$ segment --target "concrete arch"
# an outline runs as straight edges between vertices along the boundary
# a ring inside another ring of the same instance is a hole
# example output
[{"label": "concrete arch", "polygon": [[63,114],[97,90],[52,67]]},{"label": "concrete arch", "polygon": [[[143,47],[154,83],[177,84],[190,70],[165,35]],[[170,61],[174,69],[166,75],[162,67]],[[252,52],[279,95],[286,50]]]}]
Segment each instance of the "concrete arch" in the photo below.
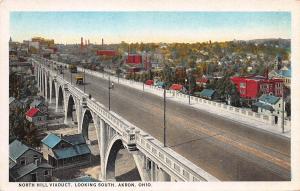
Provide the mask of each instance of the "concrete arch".
[{"label": "concrete arch", "polygon": [[[107,148],[105,158],[105,169],[104,169],[106,180],[116,180],[116,164],[117,156],[120,150],[125,149],[123,142],[120,136],[119,135],[115,135],[112,139],[110,143]],[[139,179],[132,180],[128,179],[127,178],[131,176],[123,176],[126,177],[126,178],[122,178],[122,179],[118,181],[137,181],[141,180],[141,176],[139,172],[136,167],[136,169],[136,170],[139,176]],[[136,163],[132,155],[130,153],[131,157],[130,161],[131,159],[134,163],[137,168],[137,166]],[[127,163],[129,162],[128,160]]]},{"label": "concrete arch", "polygon": [[[90,110],[88,109],[86,109],[83,114],[82,117],[81,127],[82,133],[86,140],[89,140],[89,136],[88,131],[89,133],[89,125],[90,123],[94,123],[96,120],[94,119],[92,114]],[[97,136],[98,138],[98,129],[94,126],[96,130]]]},{"label": "concrete arch", "polygon": [[[77,124],[77,119],[76,106],[75,102],[76,103],[72,95],[70,94],[67,100],[67,111],[66,109],[67,115],[67,120],[68,124],[70,122],[74,122],[74,124]],[[75,117],[74,115],[75,112]]]}]

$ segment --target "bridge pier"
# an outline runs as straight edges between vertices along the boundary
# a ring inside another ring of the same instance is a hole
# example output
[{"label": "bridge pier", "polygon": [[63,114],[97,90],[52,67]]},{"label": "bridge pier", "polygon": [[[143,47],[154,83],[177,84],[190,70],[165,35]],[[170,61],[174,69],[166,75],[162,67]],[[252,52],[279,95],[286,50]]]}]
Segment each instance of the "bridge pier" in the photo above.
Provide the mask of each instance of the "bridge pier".
[{"label": "bridge pier", "polygon": [[106,136],[106,125],[104,120],[102,119],[100,119],[100,150],[101,164],[100,162],[101,166],[101,173],[99,177],[100,179],[105,181],[106,180],[105,161],[106,156],[105,154],[106,148],[105,150],[106,146],[106,141],[107,143]]}]

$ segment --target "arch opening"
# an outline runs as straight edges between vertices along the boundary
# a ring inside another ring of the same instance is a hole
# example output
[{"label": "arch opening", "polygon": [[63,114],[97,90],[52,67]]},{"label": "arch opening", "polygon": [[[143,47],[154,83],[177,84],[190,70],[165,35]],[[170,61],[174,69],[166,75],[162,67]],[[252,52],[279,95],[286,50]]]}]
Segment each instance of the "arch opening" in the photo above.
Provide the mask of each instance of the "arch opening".
[{"label": "arch opening", "polygon": [[56,95],[56,92],[54,80],[52,82],[52,91],[51,89],[52,93],[51,91],[52,97],[52,99],[55,99]]},{"label": "arch opening", "polygon": [[50,99],[50,88],[49,77],[47,77],[47,99]]},{"label": "arch opening", "polygon": [[90,174],[93,178],[98,179],[100,178],[100,171],[101,173],[100,167],[101,169],[100,164],[101,159],[100,156],[100,148],[99,141],[98,139],[100,135],[99,134],[100,132],[96,130],[93,117],[90,110],[86,109],[84,113],[82,123],[82,134],[84,137],[90,149],[91,153],[91,157]]},{"label": "arch opening", "polygon": [[141,177],[138,170],[133,157],[124,146],[122,140],[118,139],[113,144],[110,150],[106,166],[106,176],[107,180],[125,181],[141,181]]},{"label": "arch opening", "polygon": [[60,85],[58,92],[58,111],[62,112],[64,108],[64,100],[62,87]]},{"label": "arch opening", "polygon": [[73,124],[77,125],[78,124],[77,120],[76,107],[74,99],[72,95],[70,95],[67,104],[68,102],[67,109],[67,122]]}]

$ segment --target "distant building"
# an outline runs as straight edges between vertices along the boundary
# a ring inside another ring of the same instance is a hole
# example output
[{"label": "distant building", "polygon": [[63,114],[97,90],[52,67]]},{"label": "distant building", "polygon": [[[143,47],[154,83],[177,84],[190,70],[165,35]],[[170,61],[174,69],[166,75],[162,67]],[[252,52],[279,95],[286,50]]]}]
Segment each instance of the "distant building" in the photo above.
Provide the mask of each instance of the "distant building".
[{"label": "distant building", "polygon": [[117,54],[118,53],[114,50],[97,50],[96,54],[102,56],[116,56]]},{"label": "distant building", "polygon": [[269,73],[269,77],[271,78],[278,79],[280,79],[284,81],[285,88],[286,87],[290,88],[291,82],[291,67],[285,67],[281,68],[278,72],[277,70],[273,70]]},{"label": "distant building", "polygon": [[205,77],[200,78],[202,79],[197,79],[196,82],[196,84],[200,86],[200,87],[204,87],[205,88],[209,82],[209,79]]},{"label": "distant building", "polygon": [[46,162],[43,158],[43,154],[36,150],[22,143],[18,140],[14,140],[9,146],[9,177],[10,181],[27,182],[42,182],[51,181],[52,171],[53,167]]},{"label": "distant building", "polygon": [[127,58],[126,59],[126,64],[135,65],[142,64],[142,56],[138,54],[128,54]]},{"label": "distant building", "polygon": [[179,84],[172,84],[169,89],[171,90],[180,91],[183,89],[183,85]]},{"label": "distant building", "polygon": [[44,157],[49,161],[47,162],[56,168],[56,169],[60,169],[78,166],[88,164],[90,163],[91,156],[91,152],[82,134],[69,135],[63,136],[58,136],[54,134],[49,134],[41,141],[43,145],[43,153]]},{"label": "distant building", "polygon": [[239,92],[241,98],[250,99],[257,99],[260,95],[264,94],[268,94],[278,96],[282,96],[283,86],[283,80],[279,79],[270,79],[263,76],[254,76],[240,77],[236,76],[231,78],[231,80],[236,86]]},{"label": "distant building", "polygon": [[203,90],[199,93],[194,93],[197,95],[202,98],[210,100],[214,100],[217,99],[217,92],[215,90],[209,89],[205,89]]}]

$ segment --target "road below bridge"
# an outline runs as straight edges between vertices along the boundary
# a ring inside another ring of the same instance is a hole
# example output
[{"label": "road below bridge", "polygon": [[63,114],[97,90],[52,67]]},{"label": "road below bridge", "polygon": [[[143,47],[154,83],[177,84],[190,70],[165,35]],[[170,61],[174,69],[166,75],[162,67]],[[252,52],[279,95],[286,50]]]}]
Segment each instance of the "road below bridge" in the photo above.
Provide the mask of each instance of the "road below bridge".
[{"label": "road below bridge", "polygon": [[[225,118],[172,101],[172,98],[167,98],[167,146],[219,179],[225,181],[253,181],[260,180],[269,181],[290,180],[290,140],[276,135],[235,122]],[[163,98],[158,96],[115,83],[114,89],[111,92],[111,110],[117,113],[138,127],[144,130],[157,139],[163,142]],[[98,101],[108,107],[108,81],[86,74],[86,81],[85,92],[89,94]],[[65,70],[64,78],[71,82],[71,74]],[[84,86],[75,84],[75,76],[79,74],[72,75],[74,85],[83,90]]]}]

